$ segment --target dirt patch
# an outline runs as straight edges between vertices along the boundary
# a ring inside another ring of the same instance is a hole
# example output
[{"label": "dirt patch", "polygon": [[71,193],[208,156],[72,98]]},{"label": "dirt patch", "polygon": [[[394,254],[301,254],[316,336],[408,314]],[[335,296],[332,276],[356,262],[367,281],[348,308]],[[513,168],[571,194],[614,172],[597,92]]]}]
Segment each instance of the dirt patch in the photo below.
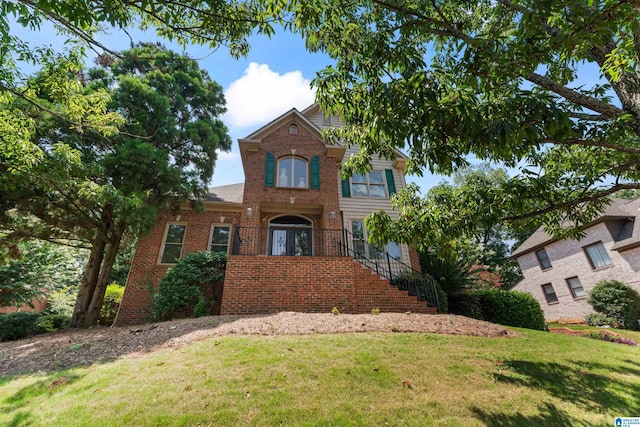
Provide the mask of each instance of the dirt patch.
[{"label": "dirt patch", "polygon": [[284,312],[271,315],[239,316],[216,316],[194,319],[187,319],[140,326],[112,328],[98,327],[87,330],[68,330],[17,341],[0,343],[0,376],[15,374],[50,371],[111,361],[120,357],[137,358],[159,350],[181,348],[194,341],[227,335],[298,335],[369,332],[410,332],[464,335],[486,337],[509,337],[517,334],[499,325],[460,316],[452,315],[441,315],[389,313],[352,315],[310,314]]}]

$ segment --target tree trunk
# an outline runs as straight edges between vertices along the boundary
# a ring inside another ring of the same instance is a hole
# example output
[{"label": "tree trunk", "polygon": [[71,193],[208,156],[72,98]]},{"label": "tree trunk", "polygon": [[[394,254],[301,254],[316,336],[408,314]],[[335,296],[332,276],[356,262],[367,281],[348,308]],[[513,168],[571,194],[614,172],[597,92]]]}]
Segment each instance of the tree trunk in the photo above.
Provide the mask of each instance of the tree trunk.
[{"label": "tree trunk", "polygon": [[99,319],[102,305],[103,305],[106,289],[119,248],[122,237],[122,233],[118,230],[113,237],[113,241],[109,245],[101,266],[100,273],[89,305],[84,318],[84,326],[87,327],[96,325]]},{"label": "tree trunk", "polygon": [[98,236],[93,241],[88,262],[87,262],[76,301],[73,315],[69,327],[81,327],[85,326],[85,316],[92,300],[93,296],[100,272],[104,257],[104,251],[107,244],[102,237]]}]

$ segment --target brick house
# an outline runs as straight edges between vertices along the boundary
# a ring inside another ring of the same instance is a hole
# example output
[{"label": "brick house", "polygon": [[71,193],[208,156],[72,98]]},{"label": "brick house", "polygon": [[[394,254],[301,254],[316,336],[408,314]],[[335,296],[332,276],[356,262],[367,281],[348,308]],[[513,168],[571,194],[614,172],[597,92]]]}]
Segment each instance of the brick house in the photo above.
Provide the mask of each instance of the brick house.
[{"label": "brick house", "polygon": [[517,259],[524,277],[513,289],[531,293],[540,303],[547,321],[583,319],[585,315],[593,312],[592,308],[586,301],[588,294],[599,281],[613,279],[618,280],[640,292],[640,223],[638,219],[640,204],[640,199],[633,200],[613,199],[601,216],[584,228],[584,237],[579,240],[570,239],[556,240],[551,237],[540,228],[516,249],[510,256]]},{"label": "brick house", "polygon": [[322,137],[322,127],[342,125],[337,117],[327,116],[315,104],[302,111],[291,110],[238,142],[245,175],[245,183],[212,188],[204,203],[204,211],[197,212],[184,205],[178,214],[166,210],[157,217],[155,229],[139,240],[115,325],[140,323],[147,320],[150,313],[151,287],[156,286],[168,269],[188,252],[207,250],[227,252],[228,260],[222,297],[211,314],[259,314],[283,311],[328,312],[334,307],[345,313],[365,313],[377,308],[383,311],[407,311],[432,313],[437,300],[422,287],[406,280],[408,270],[419,270],[419,261],[416,253],[403,244],[391,243],[381,249],[366,243],[367,231],[362,220],[370,213],[382,209],[393,215],[390,196],[405,186],[404,173],[407,158],[398,151],[395,160],[373,159],[371,172],[342,181],[338,172],[343,161],[358,149],[326,144]]}]

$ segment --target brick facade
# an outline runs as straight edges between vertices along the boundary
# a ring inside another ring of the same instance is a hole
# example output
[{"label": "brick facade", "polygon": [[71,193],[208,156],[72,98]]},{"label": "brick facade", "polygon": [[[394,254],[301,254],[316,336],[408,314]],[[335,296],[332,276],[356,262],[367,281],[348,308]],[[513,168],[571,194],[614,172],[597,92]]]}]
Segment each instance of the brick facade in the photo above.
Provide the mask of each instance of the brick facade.
[{"label": "brick facade", "polygon": [[388,280],[384,280],[352,259],[343,257],[269,257],[267,263],[264,257],[241,256],[231,256],[228,261],[226,273],[221,314],[226,315],[259,314],[276,313],[282,311],[317,312],[329,312],[335,307],[342,313],[370,313],[372,309],[376,308],[383,312],[398,312],[435,313],[436,309],[398,289],[391,286]]},{"label": "brick facade", "polygon": [[[339,170],[345,150],[338,146],[326,146],[319,128],[296,110],[292,110],[239,142],[245,176],[242,199],[230,188],[238,185],[217,188],[219,192],[205,202],[205,212],[194,212],[187,205],[179,215],[166,211],[157,217],[155,229],[139,240],[120,309],[116,321],[117,326],[140,323],[149,320],[152,291],[171,266],[159,264],[159,260],[168,224],[184,224],[186,228],[181,254],[209,249],[212,224],[230,224],[243,240],[237,255],[230,255],[228,262],[221,305],[221,314],[255,314],[281,311],[328,312],[334,307],[345,313],[368,313],[375,307],[382,311],[434,313],[435,309],[397,289],[350,258],[340,257],[341,216]],[[275,225],[288,233],[294,231],[287,221],[292,219],[309,222],[313,231],[309,256],[270,256],[270,223],[279,218],[283,220]],[[292,157],[306,162],[308,168],[304,188],[279,186],[278,175],[278,160]],[[390,206],[389,199],[368,199],[365,205],[375,210]],[[419,270],[418,253],[409,250],[411,264]],[[397,181],[398,190],[404,184]],[[391,160],[385,167],[391,167]]]},{"label": "brick facade", "polygon": [[[599,281],[613,279],[618,280],[640,292],[640,247],[620,252],[611,249],[615,242],[606,222],[601,222],[585,230],[585,236],[580,240],[567,239],[551,242],[544,246],[552,266],[543,270],[538,261],[534,251],[519,256],[518,261],[524,277],[513,289],[529,292],[539,301],[547,321],[570,321],[583,319],[588,314],[593,312],[592,307],[586,302],[587,296],[574,298],[566,281],[567,278],[578,277],[587,295]],[[595,269],[591,266],[583,248],[596,242],[602,242],[612,261],[611,265]],[[542,285],[551,283],[559,302],[547,302],[542,290]]]},{"label": "brick facade", "polygon": [[[166,211],[162,212],[156,219],[156,225],[150,233],[140,238],[136,248],[122,301],[116,321],[116,326],[144,323],[149,320],[151,312],[151,300],[152,290],[157,288],[159,281],[166,273],[170,266],[159,264],[160,251],[164,240],[167,224],[187,224],[182,250],[182,255],[208,249],[211,230],[213,224],[227,225],[238,224],[240,215],[238,211],[212,211],[198,212],[184,209],[179,215]],[[224,216],[224,224],[220,221]]]}]

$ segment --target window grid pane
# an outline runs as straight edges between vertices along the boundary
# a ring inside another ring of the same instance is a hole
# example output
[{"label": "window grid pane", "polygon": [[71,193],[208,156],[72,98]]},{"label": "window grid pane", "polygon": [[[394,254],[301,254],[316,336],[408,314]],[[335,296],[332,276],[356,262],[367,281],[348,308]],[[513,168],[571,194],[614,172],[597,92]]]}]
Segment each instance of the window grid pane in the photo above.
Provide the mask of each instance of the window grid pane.
[{"label": "window grid pane", "polygon": [[163,264],[176,264],[180,258],[183,241],[186,228],[186,225],[174,224],[170,224],[168,227],[160,262]]},{"label": "window grid pane", "polygon": [[359,197],[382,198],[386,198],[387,196],[385,189],[384,174],[379,171],[372,171],[364,175],[358,174],[352,174],[351,180],[352,196]]}]

